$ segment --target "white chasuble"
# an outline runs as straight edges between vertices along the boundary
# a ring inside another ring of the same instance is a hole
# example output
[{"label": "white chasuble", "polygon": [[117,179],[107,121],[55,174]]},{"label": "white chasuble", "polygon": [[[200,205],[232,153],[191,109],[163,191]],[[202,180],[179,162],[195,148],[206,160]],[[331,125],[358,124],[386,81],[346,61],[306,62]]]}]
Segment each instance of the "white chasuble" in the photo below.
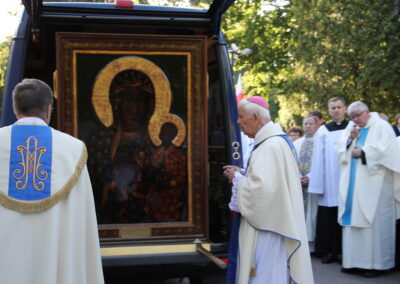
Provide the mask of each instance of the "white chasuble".
[{"label": "white chasuble", "polygon": [[23,123],[18,122],[12,126],[0,128],[0,245],[0,283],[37,284],[69,284],[104,283],[102,269],[97,226],[92,189],[86,165],[87,154],[85,145],[81,141],[47,126],[43,123],[38,125],[28,125],[25,118]]},{"label": "white chasuble", "polygon": [[[384,182],[385,178],[390,172],[393,177],[390,185],[393,196],[400,202],[400,184],[397,183],[400,172],[400,152],[393,131],[388,123],[380,118],[376,113],[372,113],[365,128],[368,128],[368,133],[361,149],[364,151],[367,163],[366,165],[361,164],[361,159],[357,159],[356,170],[353,176],[355,184],[352,199],[352,210],[350,226],[363,227],[367,227],[371,226],[374,220]],[[340,140],[337,145],[339,162],[341,169],[340,188],[339,221],[342,225],[342,218],[345,208],[350,180],[351,166],[351,152],[358,143],[356,138],[347,150],[346,146],[351,130],[350,124],[344,131]]]},{"label": "white chasuble", "polygon": [[[368,269],[388,269],[394,266],[396,208],[400,201],[398,197],[400,190],[399,180],[400,176],[400,153],[392,127],[375,113],[371,113],[366,126],[362,129],[359,137],[353,141],[347,150],[347,143],[352,125],[347,127],[337,145],[339,162],[341,170],[338,221],[343,227],[343,266],[347,268],[356,267]],[[365,154],[366,164],[362,164],[361,159],[351,158],[351,152],[356,146],[361,148]]]},{"label": "white chasuble", "polygon": [[[259,283],[279,283],[283,279],[298,283],[310,284],[314,283],[309,252],[305,223],[302,193],[296,159],[288,143],[281,136],[283,132],[279,124],[272,124],[269,128],[260,130],[255,139],[255,149],[252,153],[245,177],[240,179],[237,186],[238,204],[242,217],[239,234],[239,267],[238,284]],[[267,277],[263,279],[270,279],[268,275],[281,272],[288,274],[286,278],[267,280],[263,282],[255,281],[253,277],[257,278],[261,274]],[[278,253],[285,249],[284,254]],[[282,255],[287,260],[282,261]]]}]

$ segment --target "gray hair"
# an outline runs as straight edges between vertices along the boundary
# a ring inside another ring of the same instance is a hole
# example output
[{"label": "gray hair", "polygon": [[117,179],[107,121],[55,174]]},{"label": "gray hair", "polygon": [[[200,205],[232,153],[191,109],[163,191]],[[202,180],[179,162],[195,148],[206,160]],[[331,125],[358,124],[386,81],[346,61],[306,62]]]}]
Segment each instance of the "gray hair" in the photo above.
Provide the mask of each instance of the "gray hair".
[{"label": "gray hair", "polygon": [[350,104],[347,110],[348,115],[349,115],[355,111],[357,110],[360,111],[369,111],[369,110],[368,106],[364,103],[360,101],[357,101]]},{"label": "gray hair", "polygon": [[51,89],[47,84],[40,80],[36,79],[23,79],[14,89],[12,95],[14,112],[17,114],[21,114],[29,116],[37,116],[45,112],[48,105],[53,105],[53,93]]},{"label": "gray hair", "polygon": [[304,124],[304,120],[309,119],[307,118],[312,118],[317,125],[318,125],[318,118],[314,115],[309,115],[303,118],[303,122]]},{"label": "gray hair", "polygon": [[248,99],[244,99],[240,101],[239,106],[240,107],[241,107],[249,114],[253,114],[257,115],[263,120],[267,121],[271,120],[270,114],[269,110],[255,103],[253,103],[247,100]]}]

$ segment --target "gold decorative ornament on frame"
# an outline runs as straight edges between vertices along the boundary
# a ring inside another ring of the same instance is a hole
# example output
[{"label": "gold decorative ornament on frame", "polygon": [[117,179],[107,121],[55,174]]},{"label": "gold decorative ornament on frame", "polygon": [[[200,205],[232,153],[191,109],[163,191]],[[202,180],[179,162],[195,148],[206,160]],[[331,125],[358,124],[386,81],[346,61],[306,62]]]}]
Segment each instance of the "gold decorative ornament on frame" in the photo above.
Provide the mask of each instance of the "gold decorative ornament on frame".
[{"label": "gold decorative ornament on frame", "polygon": [[136,70],[141,72],[148,76],[154,86],[155,100],[155,108],[149,122],[148,129],[149,135],[152,142],[155,146],[160,146],[162,142],[159,137],[162,125],[169,122],[175,125],[178,131],[176,137],[171,141],[174,146],[179,147],[184,141],[186,134],[186,129],[183,120],[176,115],[169,112],[172,100],[171,88],[168,79],[162,70],[154,63],[146,59],[135,56],[127,56],[113,60],[102,69],[98,74],[95,81],[92,93],[92,103],[96,113],[100,120],[106,127],[110,127],[113,123],[113,116],[109,93],[110,86],[116,75],[125,70]]}]

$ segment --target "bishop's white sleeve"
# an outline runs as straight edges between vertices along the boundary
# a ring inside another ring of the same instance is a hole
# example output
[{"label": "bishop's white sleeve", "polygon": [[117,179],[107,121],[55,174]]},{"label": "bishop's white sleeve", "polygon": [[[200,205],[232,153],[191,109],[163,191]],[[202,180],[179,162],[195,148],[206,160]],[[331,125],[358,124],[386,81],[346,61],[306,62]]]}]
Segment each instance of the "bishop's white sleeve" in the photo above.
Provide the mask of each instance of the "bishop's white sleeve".
[{"label": "bishop's white sleeve", "polygon": [[237,185],[240,179],[244,177],[244,175],[243,174],[239,172],[235,172],[235,176],[232,180],[233,187],[232,185],[232,193],[231,200],[229,204],[229,208],[233,211],[240,213],[240,210],[237,204]]}]

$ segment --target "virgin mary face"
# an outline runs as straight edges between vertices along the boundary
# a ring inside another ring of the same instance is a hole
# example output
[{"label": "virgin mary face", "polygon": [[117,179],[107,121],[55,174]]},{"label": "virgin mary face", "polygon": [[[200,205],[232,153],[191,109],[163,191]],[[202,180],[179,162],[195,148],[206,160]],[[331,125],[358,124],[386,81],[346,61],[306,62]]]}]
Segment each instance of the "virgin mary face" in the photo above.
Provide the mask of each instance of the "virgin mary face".
[{"label": "virgin mary face", "polygon": [[122,96],[120,103],[120,118],[122,129],[126,131],[133,131],[138,130],[138,127],[147,125],[147,122],[151,114],[149,113],[151,108],[150,104],[152,95],[136,87],[128,87],[124,88],[126,89],[119,94]]}]

